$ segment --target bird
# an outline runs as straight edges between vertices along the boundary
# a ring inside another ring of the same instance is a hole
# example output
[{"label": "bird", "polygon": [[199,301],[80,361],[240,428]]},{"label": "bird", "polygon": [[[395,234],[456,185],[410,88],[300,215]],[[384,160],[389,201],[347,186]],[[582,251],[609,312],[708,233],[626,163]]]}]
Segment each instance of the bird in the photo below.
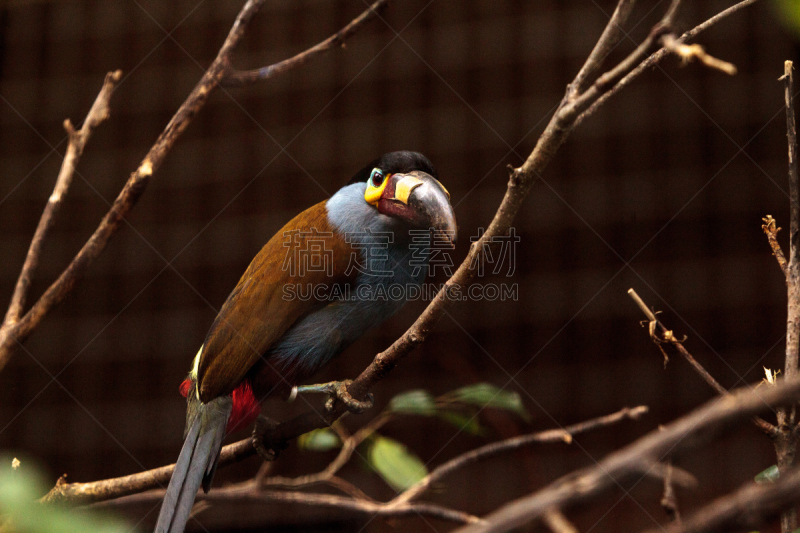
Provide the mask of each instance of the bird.
[{"label": "bird", "polygon": [[208,493],[225,435],[249,425],[260,417],[261,404],[267,397],[291,399],[299,392],[325,392],[344,403],[347,408],[357,413],[370,406],[370,399],[361,402],[347,394],[347,381],[307,385],[301,384],[365,333],[395,314],[407,302],[403,288],[422,286],[431,249],[437,241],[452,250],[458,231],[449,195],[430,160],[419,152],[397,151],[384,154],[358,171],[348,183],[327,199],[303,211],[281,228],[256,255],[217,314],[180,390],[187,400],[184,442],[163,501],[155,529],[156,533],[183,532],[200,485]]}]

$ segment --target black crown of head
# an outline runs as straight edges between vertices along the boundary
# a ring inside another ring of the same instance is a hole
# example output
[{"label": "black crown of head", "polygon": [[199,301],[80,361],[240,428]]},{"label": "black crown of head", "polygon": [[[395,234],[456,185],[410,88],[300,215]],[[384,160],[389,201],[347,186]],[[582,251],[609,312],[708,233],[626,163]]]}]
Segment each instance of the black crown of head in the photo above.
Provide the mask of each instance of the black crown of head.
[{"label": "black crown of head", "polygon": [[373,169],[378,168],[389,174],[410,172],[415,170],[419,170],[425,172],[438,179],[438,175],[435,168],[429,159],[420,153],[411,151],[398,151],[387,153],[376,159],[367,165],[352,177],[348,184],[363,182],[368,180]]}]

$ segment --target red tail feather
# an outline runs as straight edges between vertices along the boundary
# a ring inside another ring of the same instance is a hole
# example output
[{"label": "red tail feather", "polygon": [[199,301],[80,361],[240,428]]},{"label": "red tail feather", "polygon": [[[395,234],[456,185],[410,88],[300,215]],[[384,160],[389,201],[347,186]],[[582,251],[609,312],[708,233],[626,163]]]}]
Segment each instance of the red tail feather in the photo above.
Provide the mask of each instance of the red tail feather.
[{"label": "red tail feather", "polygon": [[233,406],[226,430],[226,434],[243,428],[254,422],[261,412],[260,405],[255,397],[249,381],[245,381],[232,392]]},{"label": "red tail feather", "polygon": [[[260,405],[255,397],[249,381],[245,381],[233,391],[232,396],[233,405],[226,429],[226,434],[243,428],[255,421],[260,413]],[[191,379],[186,379],[180,384],[179,391],[182,396],[186,397],[191,389],[193,383]]]}]

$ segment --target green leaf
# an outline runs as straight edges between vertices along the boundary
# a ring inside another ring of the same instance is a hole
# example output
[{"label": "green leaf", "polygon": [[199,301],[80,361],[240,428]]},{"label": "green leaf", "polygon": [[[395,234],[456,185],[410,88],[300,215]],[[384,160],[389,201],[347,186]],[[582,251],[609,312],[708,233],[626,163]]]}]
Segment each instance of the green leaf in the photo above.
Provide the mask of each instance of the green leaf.
[{"label": "green leaf", "polygon": [[777,481],[779,477],[779,471],[777,465],[772,465],[755,476],[754,481],[759,484],[773,483]]},{"label": "green leaf", "polygon": [[529,421],[531,417],[523,405],[521,398],[518,393],[510,391],[503,390],[490,383],[478,383],[460,388],[446,395],[460,402],[481,407],[492,407],[507,410],[515,413],[521,417],[524,421]]},{"label": "green leaf", "polygon": [[330,428],[320,428],[302,435],[298,439],[298,448],[313,451],[328,451],[334,449],[340,448],[342,444],[338,435]]},{"label": "green leaf", "polygon": [[7,517],[12,530],[19,532],[54,533],[82,533],[88,531],[100,533],[122,533],[132,531],[131,526],[116,518],[90,511],[79,511],[55,505],[41,505],[36,499],[47,492],[47,484],[39,471],[30,461],[26,460],[12,468],[12,459],[7,456],[0,456],[0,515]]},{"label": "green leaf", "polygon": [[486,431],[480,424],[477,416],[470,416],[454,411],[441,410],[437,415],[437,416],[459,428],[461,430],[473,435],[485,435]]},{"label": "green leaf", "polygon": [[375,435],[372,440],[372,444],[369,449],[368,460],[371,467],[391,486],[398,491],[405,490],[423,478],[428,474],[427,468],[421,460],[403,444],[395,440],[379,435]]},{"label": "green leaf", "polygon": [[417,414],[417,415],[430,416],[436,414],[437,408],[434,398],[427,390],[417,389],[404,392],[393,397],[389,405],[389,410],[396,413]]}]

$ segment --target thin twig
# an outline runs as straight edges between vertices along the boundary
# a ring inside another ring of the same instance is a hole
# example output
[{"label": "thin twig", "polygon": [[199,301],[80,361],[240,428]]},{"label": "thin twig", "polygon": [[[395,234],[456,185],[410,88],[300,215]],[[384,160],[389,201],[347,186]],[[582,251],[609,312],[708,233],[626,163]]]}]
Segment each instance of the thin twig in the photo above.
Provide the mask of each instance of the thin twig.
[{"label": "thin twig", "polygon": [[233,69],[227,72],[221,83],[224,86],[243,86],[267,79],[303,64],[320,54],[332,48],[345,46],[345,41],[357,32],[363,26],[370,22],[382,11],[386,8],[390,0],[378,0],[362,13],[343,28],[323,41],[299,54],[278,63],[257,69],[242,71]]},{"label": "thin twig", "polygon": [[775,219],[770,215],[768,215],[761,220],[763,220],[762,229],[767,236],[770,246],[787,282],[789,278],[789,272],[787,262],[777,238],[777,234],[783,228],[777,227]]},{"label": "thin twig", "polygon": [[765,520],[775,515],[784,509],[797,503],[800,498],[800,470],[793,469],[781,475],[777,482],[762,484],[748,483],[732,494],[724,496],[703,507],[681,523],[674,523],[648,531],[648,533],[709,533],[736,530],[750,531],[761,526]]},{"label": "thin twig", "polygon": [[[254,490],[252,486],[237,486],[215,489],[207,494],[199,493],[195,500],[199,502],[220,503],[224,502],[249,503],[288,503],[322,507],[363,514],[370,516],[393,517],[406,517],[423,516],[432,517],[460,524],[468,524],[481,523],[481,519],[473,515],[438,505],[426,503],[410,503],[400,506],[389,507],[385,504],[329,494],[306,493],[294,491]],[[91,506],[93,508],[118,508],[126,505],[146,503],[155,504],[164,498],[165,491],[160,489],[129,496],[111,501],[100,502]]]},{"label": "thin twig", "polygon": [[[579,124],[584,120],[590,116],[606,102],[610,98],[627,86],[634,80],[647,70],[655,66],[670,53],[667,49],[663,47],[651,55],[625,76],[612,88],[602,95],[578,117],[575,124]],[[699,34],[722,20],[744,8],[749,6],[759,0],[743,0],[708,19],[704,22],[683,34],[677,42],[684,43],[689,42]]]},{"label": "thin twig", "polygon": [[680,513],[676,494],[673,483],[673,478],[674,468],[670,460],[667,464],[666,474],[663,479],[663,494],[660,503],[672,522],[674,522],[679,525],[681,521]]},{"label": "thin twig", "polygon": [[738,72],[736,66],[730,63],[714,57],[707,53],[701,45],[697,44],[688,45],[680,41],[672,34],[668,34],[661,37],[661,42],[664,48],[678,56],[684,65],[695,59],[699,60],[708,67],[725,73],[729,75],[734,75]]},{"label": "thin twig", "polygon": [[85,118],[82,127],[76,131],[71,121],[66,119],[63,125],[68,135],[68,146],[53,190],[37,226],[16,284],[2,327],[7,328],[17,323],[24,309],[31,283],[38,265],[42,247],[59,211],[62,201],[70,186],[77,166],[85,147],[95,128],[110,117],[109,101],[122,75],[121,71],[117,70],[106,75],[103,85]]},{"label": "thin twig", "polygon": [[703,443],[724,428],[772,407],[796,400],[800,397],[800,378],[783,380],[774,387],[753,389],[745,387],[725,397],[717,397],[685,416],[663,427],[648,434],[629,445],[607,456],[595,465],[573,472],[538,491],[511,502],[485,517],[486,522],[459,529],[457,533],[485,533],[506,531],[540,518],[550,509],[557,508],[563,511],[572,506],[589,501],[606,490],[631,480],[639,479],[641,469],[667,455],[675,457]]},{"label": "thin twig", "polygon": [[617,5],[609,21],[586,61],[569,87],[567,93],[567,99],[572,100],[585,91],[588,83],[592,77],[601,67],[606,58],[623,37],[624,33],[623,27],[626,23],[635,4],[636,0],[620,0]]},{"label": "thin twig", "polygon": [[[683,339],[678,339],[671,330],[667,329],[664,325],[638,295],[635,290],[631,288],[628,293],[637,305],[648,318],[649,332],[650,336],[662,352],[666,361],[668,356],[665,350],[665,346],[674,348],[718,394],[725,396],[730,394],[686,349],[683,345]],[[770,436],[774,438],[778,435],[778,428],[760,417],[754,417],[753,422],[757,427]]]},{"label": "thin twig", "polygon": [[627,419],[635,420],[649,411],[647,406],[638,406],[633,408],[626,408],[614,413],[562,428],[556,429],[514,437],[480,447],[460,455],[437,467],[424,478],[392,500],[389,504],[405,503],[419,496],[433,484],[452,472],[469,464],[518,449],[536,444],[560,442],[570,444],[574,436],[589,431],[611,425]]},{"label": "thin twig", "polygon": [[[323,483],[330,483],[337,473],[350,459],[356,448],[385,424],[392,419],[391,413],[384,412],[368,424],[352,435],[342,441],[342,446],[338,455],[325,469],[317,473],[305,475],[293,478],[288,478],[280,476],[267,477],[262,480],[261,487],[268,487],[298,488]],[[332,484],[342,488],[343,484],[333,480]]]},{"label": "thin twig", "polygon": [[577,529],[564,515],[560,510],[555,508],[546,512],[543,517],[544,522],[553,533],[578,533]]},{"label": "thin twig", "polygon": [[[790,240],[787,285],[787,314],[786,347],[784,374],[788,380],[798,375],[798,362],[800,358],[800,184],[797,165],[797,139],[793,98],[793,66],[791,61],[786,61],[782,78],[784,82],[788,148],[790,212]],[[797,436],[795,423],[796,407],[793,403],[789,408],[782,406],[777,413],[779,436],[774,442],[779,472],[784,473],[793,465],[797,447]],[[797,528],[797,516],[796,509],[792,508],[783,512],[781,516],[781,525],[782,533],[793,533]]]}]

